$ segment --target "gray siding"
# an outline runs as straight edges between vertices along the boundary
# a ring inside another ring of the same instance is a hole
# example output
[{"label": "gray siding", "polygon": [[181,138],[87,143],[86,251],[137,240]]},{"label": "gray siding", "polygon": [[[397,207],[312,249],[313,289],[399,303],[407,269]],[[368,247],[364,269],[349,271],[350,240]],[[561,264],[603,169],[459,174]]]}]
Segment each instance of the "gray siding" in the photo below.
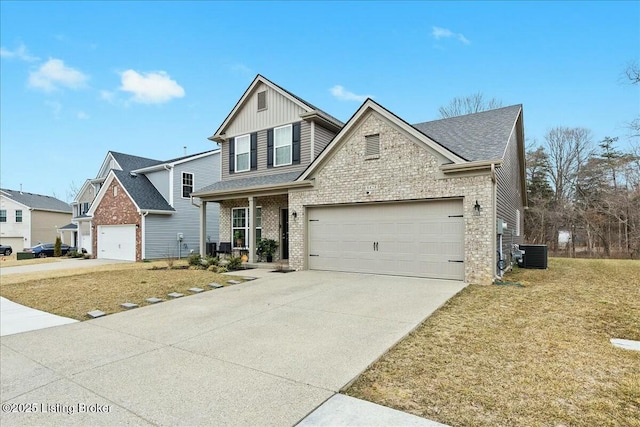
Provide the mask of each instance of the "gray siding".
[{"label": "gray siding", "polygon": [[310,143],[310,124],[305,121],[301,121],[301,155],[300,164],[294,164],[286,166],[267,168],[267,129],[262,129],[257,132],[257,170],[252,170],[244,172],[229,174],[229,142],[227,141],[221,144],[222,148],[222,179],[226,181],[232,179],[283,173],[297,171],[303,172],[311,162]]},{"label": "gray siding", "polygon": [[[300,120],[300,114],[307,111],[300,106],[276,91],[263,84],[259,84],[249,96],[245,104],[237,113],[233,121],[227,125],[225,132],[228,137],[232,137],[245,134],[272,127],[283,125]],[[258,112],[257,105],[257,93],[267,90],[267,108]]]},{"label": "gray siding", "polygon": [[[171,215],[148,215],[145,219],[145,258],[149,259],[180,255],[187,256],[192,250],[196,253],[203,253],[199,246],[199,225],[200,219],[199,208],[192,205],[190,198],[182,198],[182,172],[188,172],[194,174],[194,190],[210,185],[220,180],[220,152],[216,154],[176,165],[173,169],[173,206],[176,211]],[[208,203],[207,208],[207,234],[212,242],[218,242],[219,230],[219,206],[215,203]],[[178,247],[177,233],[183,233],[184,238],[180,247]]]},{"label": "gray siding", "polygon": [[[522,119],[520,117],[506,148],[502,167],[496,169],[497,187],[497,218],[502,219],[508,224],[508,228],[504,231],[502,248],[504,257],[508,262],[511,261],[511,247],[512,243],[520,243],[523,241],[524,229],[523,221],[524,217],[524,207],[522,201],[522,184],[519,163],[518,132],[518,128]],[[520,235],[516,236],[517,224],[517,209],[520,213],[519,224]],[[499,239],[497,236],[497,248],[499,244]]]},{"label": "gray siding", "polygon": [[337,134],[319,125],[315,125],[314,134],[315,132],[314,151],[314,159],[319,155],[334,137]]},{"label": "gray siding", "polygon": [[170,200],[169,175],[169,170],[163,170],[145,174],[146,176],[156,188],[165,199],[168,203]]}]

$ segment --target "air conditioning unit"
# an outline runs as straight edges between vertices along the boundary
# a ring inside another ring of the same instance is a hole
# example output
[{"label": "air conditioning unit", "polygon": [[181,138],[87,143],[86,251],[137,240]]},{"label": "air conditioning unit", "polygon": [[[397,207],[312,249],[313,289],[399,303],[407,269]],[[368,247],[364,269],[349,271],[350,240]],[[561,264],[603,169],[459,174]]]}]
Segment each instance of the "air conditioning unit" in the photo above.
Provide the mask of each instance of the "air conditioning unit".
[{"label": "air conditioning unit", "polygon": [[548,249],[547,245],[519,244],[519,249],[524,252],[523,257],[523,268],[536,269],[548,269]]}]

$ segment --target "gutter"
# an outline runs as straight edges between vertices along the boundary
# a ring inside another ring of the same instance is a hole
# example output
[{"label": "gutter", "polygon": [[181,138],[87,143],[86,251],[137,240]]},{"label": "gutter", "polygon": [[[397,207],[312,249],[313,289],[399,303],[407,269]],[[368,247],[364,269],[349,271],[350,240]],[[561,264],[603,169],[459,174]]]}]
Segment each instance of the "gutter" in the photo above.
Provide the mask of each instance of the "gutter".
[{"label": "gutter", "polygon": [[139,169],[133,170],[130,172],[139,173],[146,173],[150,172],[159,171],[163,169],[164,169],[168,171],[174,166],[167,164],[159,164],[161,165],[157,165]]},{"label": "gutter", "polygon": [[449,164],[440,166],[441,171],[445,173],[445,174],[449,173],[464,172],[482,170],[490,170],[494,172],[496,167],[501,167],[503,160],[501,159],[496,159],[492,160],[468,162],[460,164]]}]

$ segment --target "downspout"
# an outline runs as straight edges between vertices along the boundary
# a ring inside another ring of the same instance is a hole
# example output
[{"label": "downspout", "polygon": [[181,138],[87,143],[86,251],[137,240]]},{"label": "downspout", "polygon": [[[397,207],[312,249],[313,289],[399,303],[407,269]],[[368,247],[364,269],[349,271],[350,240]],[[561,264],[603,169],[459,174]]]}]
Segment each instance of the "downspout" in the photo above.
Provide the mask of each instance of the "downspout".
[{"label": "downspout", "polygon": [[[491,163],[491,176],[493,187],[492,208],[492,212],[493,220],[492,220],[494,232],[494,237],[492,240],[492,246],[493,244],[492,253],[493,263],[492,267],[494,270],[494,276],[496,280],[502,280],[502,274],[497,267],[498,260],[496,258],[497,251],[496,246],[496,238],[495,238],[497,231],[496,226],[497,228],[497,179],[496,172],[495,163]],[[500,258],[502,258],[502,246],[500,243]],[[499,237],[502,239],[502,236]]]},{"label": "downspout", "polygon": [[146,257],[146,236],[145,232],[146,228],[146,222],[145,217],[149,214],[149,210],[145,212],[141,212],[141,257],[143,261]]}]

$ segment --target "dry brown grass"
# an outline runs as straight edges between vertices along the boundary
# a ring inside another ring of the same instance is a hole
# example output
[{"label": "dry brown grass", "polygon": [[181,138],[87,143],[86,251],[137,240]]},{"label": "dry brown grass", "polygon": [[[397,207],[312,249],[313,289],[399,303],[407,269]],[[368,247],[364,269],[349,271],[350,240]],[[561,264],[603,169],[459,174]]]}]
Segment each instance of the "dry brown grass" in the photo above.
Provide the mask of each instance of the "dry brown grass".
[{"label": "dry brown grass", "polygon": [[640,261],[551,259],[548,270],[519,270],[505,279],[522,283],[525,287],[505,286],[469,286],[445,305],[363,374],[345,393],[454,426],[640,426],[640,352],[615,348],[609,343],[610,338],[640,339]]},{"label": "dry brown grass", "polygon": [[[98,309],[108,314],[126,310],[120,307],[120,303],[131,302],[143,306],[148,304],[145,300],[150,297],[168,299],[167,294],[173,292],[179,292],[189,296],[188,288],[199,287],[209,291],[208,283],[215,282],[225,285],[229,279],[243,280],[236,277],[216,274],[205,270],[163,269],[152,269],[166,267],[166,262],[131,263],[100,266],[90,271],[84,269],[51,271],[31,274],[3,276],[0,285],[0,295],[13,301],[24,305],[51,313],[80,320],[88,320],[87,312]],[[187,264],[176,262],[176,266]]]},{"label": "dry brown grass", "polygon": [[0,268],[7,267],[19,266],[35,264],[41,264],[46,263],[59,262],[61,258],[54,258],[50,257],[46,258],[38,258],[21,260],[17,260],[16,252],[9,256],[0,256]]}]

